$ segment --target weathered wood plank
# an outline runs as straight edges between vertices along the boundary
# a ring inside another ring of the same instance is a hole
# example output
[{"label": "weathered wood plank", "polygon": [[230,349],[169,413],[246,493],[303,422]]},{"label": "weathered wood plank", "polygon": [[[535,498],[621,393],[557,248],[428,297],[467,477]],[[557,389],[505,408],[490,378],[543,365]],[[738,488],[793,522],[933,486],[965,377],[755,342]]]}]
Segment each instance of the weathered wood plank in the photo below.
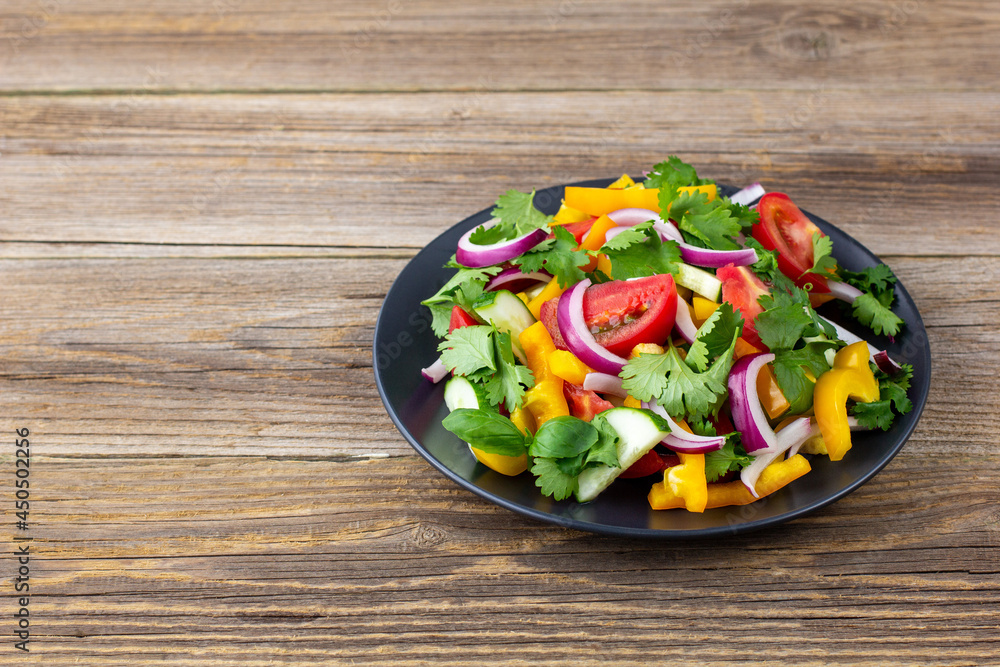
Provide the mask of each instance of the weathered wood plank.
[{"label": "weathered wood plank", "polygon": [[[412,453],[383,410],[372,378],[371,342],[377,313],[385,294],[406,260],[369,258],[161,259],[0,260],[0,280],[6,287],[0,310],[1,394],[10,397],[4,417],[43,432],[47,454],[219,455],[382,456]],[[997,354],[1000,259],[992,258],[934,258],[894,257],[888,261],[909,288],[928,326],[934,361],[931,403],[911,445],[926,453],[962,441],[963,449],[982,455],[994,451],[1000,404],[995,382],[1000,370]]]},{"label": "weathered wood plank", "polygon": [[985,664],[995,656],[1000,594],[1000,518],[996,502],[1000,480],[995,455],[951,457],[947,466],[935,455],[906,449],[866,487],[809,517],[756,534],[707,542],[655,542],[599,537],[529,521],[460,490],[417,457],[361,462],[302,461],[243,458],[179,460],[35,458],[32,626],[38,628],[36,650],[47,664],[136,664],[136,660],[166,660],[177,665],[382,663],[405,664],[522,664],[525,659],[550,664],[617,664],[629,659],[723,664],[752,653],[791,664]]},{"label": "weathered wood plank", "polygon": [[979,120],[1000,115],[1000,93],[776,92],[502,94],[479,98],[458,94],[392,95],[108,97],[0,97],[0,121],[5,137],[0,150],[0,201],[4,210],[0,239],[19,242],[0,248],[5,257],[47,252],[39,243],[95,243],[86,252],[95,255],[107,244],[134,244],[125,249],[109,246],[108,255],[185,254],[176,245],[219,244],[218,253],[271,253],[279,246],[301,247],[420,248],[457,221],[489,205],[508,188],[528,189],[642,170],[675,152],[718,181],[743,184],[755,181],[791,193],[799,204],[839,225],[879,254],[998,254],[1000,245],[992,223],[998,206],[1000,126]]},{"label": "weathered wood plank", "polygon": [[[201,3],[151,2],[138,6],[93,0],[75,3],[41,2],[0,9],[0,90],[326,90],[503,90],[809,88],[820,80],[835,88],[879,90],[885,88],[931,89],[994,86],[995,35],[1000,29],[1000,17],[981,3],[966,0],[902,3],[860,2],[814,7],[787,0],[760,3],[738,0],[678,4],[644,0],[627,6],[590,0],[453,3],[436,0],[390,0],[381,3],[303,1],[294,10],[263,0],[215,0]],[[940,48],[943,34],[949,47]]]}]

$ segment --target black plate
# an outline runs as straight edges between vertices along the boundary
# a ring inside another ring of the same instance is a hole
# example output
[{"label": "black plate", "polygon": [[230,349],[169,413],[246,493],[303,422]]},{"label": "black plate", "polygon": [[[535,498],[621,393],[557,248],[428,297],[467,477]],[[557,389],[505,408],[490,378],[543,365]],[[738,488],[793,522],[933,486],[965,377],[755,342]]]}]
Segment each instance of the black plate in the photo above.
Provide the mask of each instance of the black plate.
[{"label": "black plate", "polygon": [[[921,318],[903,284],[897,283],[895,312],[907,323],[901,335],[893,342],[866,334],[860,325],[841,319],[835,304],[824,306],[820,312],[868,338],[876,346],[888,350],[893,359],[915,366],[910,395],[915,408],[908,414],[897,418],[891,430],[853,434],[854,447],[842,461],[834,463],[822,456],[811,457],[812,472],[773,494],[749,506],[713,509],[697,515],[683,510],[652,511],[645,499],[653,478],[617,481],[590,504],[550,500],[539,493],[529,472],[513,478],[501,475],[478,463],[464,443],[440,425],[448,410],[443,403],[444,382],[435,385],[423,379],[420,370],[437,359],[437,341],[430,327],[430,314],[419,302],[434,294],[455,271],[441,268],[454,252],[460,235],[490,219],[490,207],[453,226],[418,253],[400,274],[387,295],[376,324],[374,342],[375,379],[384,404],[396,426],[413,447],[437,469],[463,487],[499,505],[532,518],[585,531],[633,537],[686,538],[736,534],[777,524],[805,515],[845,496],[869,480],[895,456],[913,431],[924,408],[930,384],[930,347]],[[841,265],[854,271],[880,263],[877,257],[849,236],[827,222],[806,213],[833,240],[836,258]],[[553,215],[558,209],[565,186],[556,186],[536,193],[535,204],[543,211]],[[609,179],[573,184],[602,188],[613,181]],[[736,189],[720,185],[721,193],[731,195]]]}]

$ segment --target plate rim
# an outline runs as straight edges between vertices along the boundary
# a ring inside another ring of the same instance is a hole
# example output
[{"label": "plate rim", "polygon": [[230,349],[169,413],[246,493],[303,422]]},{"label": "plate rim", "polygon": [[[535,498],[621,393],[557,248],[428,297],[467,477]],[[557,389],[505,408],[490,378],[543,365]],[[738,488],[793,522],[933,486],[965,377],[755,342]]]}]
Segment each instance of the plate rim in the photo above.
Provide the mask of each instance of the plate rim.
[{"label": "plate rim", "polygon": [[[926,379],[917,395],[910,397],[913,404],[913,416],[903,430],[897,435],[898,441],[860,477],[829,495],[800,507],[773,516],[735,524],[694,529],[664,529],[609,525],[559,515],[528,507],[493,493],[464,478],[438,459],[410,433],[391,405],[378,361],[379,333],[384,325],[386,301],[397,287],[406,269],[426,254],[437,239],[459,228],[483,223],[477,219],[487,217],[495,206],[491,206],[470,215],[441,232],[411,258],[393,281],[380,307],[372,338],[373,371],[377,388],[384,407],[396,428],[413,449],[437,470],[461,487],[492,503],[523,516],[542,522],[595,534],[644,539],[683,540],[739,535],[785,523],[812,513],[849,495],[868,482],[891,462],[908,441],[919,422],[926,405],[931,379],[931,350],[922,316],[902,282],[896,282],[897,303],[903,298],[911,304],[916,320],[907,319],[907,327],[918,325],[917,331],[925,333],[919,351],[925,366]],[[870,261],[884,263],[878,256],[842,229],[801,208],[805,215],[820,226],[834,228]],[[567,187],[605,187],[617,179],[603,178],[556,185],[537,191],[535,197],[544,194],[552,198],[554,190],[563,190]],[[739,189],[717,182],[720,191],[734,192]]]}]

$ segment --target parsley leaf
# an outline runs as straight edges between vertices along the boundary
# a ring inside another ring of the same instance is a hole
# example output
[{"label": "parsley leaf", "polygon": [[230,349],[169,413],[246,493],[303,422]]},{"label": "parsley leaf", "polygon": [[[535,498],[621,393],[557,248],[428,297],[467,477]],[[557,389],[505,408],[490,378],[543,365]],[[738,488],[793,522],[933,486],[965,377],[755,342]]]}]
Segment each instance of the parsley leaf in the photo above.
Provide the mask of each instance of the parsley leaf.
[{"label": "parsley leaf", "polygon": [[744,321],[741,314],[734,311],[733,307],[728,301],[718,307],[700,327],[685,359],[688,365],[699,372],[703,372],[707,369],[709,362],[725,351],[729,346],[734,336],[739,336],[742,332]]},{"label": "parsley leaf", "polygon": [[[495,207],[492,212],[493,217],[501,221],[494,229],[501,228],[505,235],[500,239],[517,237],[538,229],[548,226],[553,217],[540,212],[533,203],[535,193],[534,189],[529,193],[522,193],[515,190],[510,190],[498,198]],[[471,239],[475,244],[481,241]]]},{"label": "parsley leaf", "polygon": [[753,458],[746,453],[741,446],[737,446],[733,440],[727,439],[725,445],[720,449],[705,454],[705,470],[707,481],[711,483],[716,481],[731,471],[738,471],[752,463]]},{"label": "parsley leaf", "polygon": [[461,267],[452,259],[445,267],[460,268],[438,291],[435,295],[421,302],[430,309],[432,316],[432,329],[439,338],[447,334],[450,320],[451,311],[454,305],[458,305],[471,312],[471,305],[482,293],[489,278],[497,274],[503,269],[499,266],[495,266],[480,268],[469,268]]},{"label": "parsley leaf", "polygon": [[464,441],[485,452],[507,456],[519,456],[526,451],[527,439],[509,419],[489,410],[460,408],[450,412],[442,422],[443,426]]},{"label": "parsley leaf", "polygon": [[831,271],[835,272],[837,268],[837,262],[832,256],[832,250],[833,246],[831,237],[822,235],[818,232],[814,232],[812,237],[813,259],[813,266],[802,274],[802,276],[811,273],[823,275],[829,274]]},{"label": "parsley leaf", "polygon": [[560,286],[565,287],[585,279],[585,273],[580,268],[590,263],[590,257],[586,251],[577,249],[577,244],[573,235],[562,226],[553,227],[555,237],[544,241],[531,250],[514,259],[513,263],[519,266],[523,274],[544,269],[557,278]]},{"label": "parsley leaf", "polygon": [[652,222],[644,222],[619,234],[603,245],[599,252],[604,253],[611,262],[612,273],[618,281],[636,277],[643,277],[667,273],[676,274],[678,270],[677,264],[681,259],[679,247],[675,241],[662,241],[658,233],[653,228]]}]

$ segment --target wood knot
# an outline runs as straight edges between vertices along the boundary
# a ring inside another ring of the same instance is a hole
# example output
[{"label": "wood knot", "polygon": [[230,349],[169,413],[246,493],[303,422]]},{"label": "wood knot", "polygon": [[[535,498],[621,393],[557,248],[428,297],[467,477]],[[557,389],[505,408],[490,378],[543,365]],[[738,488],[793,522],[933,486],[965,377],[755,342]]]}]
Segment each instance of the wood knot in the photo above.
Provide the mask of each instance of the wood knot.
[{"label": "wood knot", "polygon": [[446,537],[446,533],[435,526],[425,525],[418,525],[413,532],[413,541],[416,546],[423,547],[428,547],[435,546],[445,541]]}]

